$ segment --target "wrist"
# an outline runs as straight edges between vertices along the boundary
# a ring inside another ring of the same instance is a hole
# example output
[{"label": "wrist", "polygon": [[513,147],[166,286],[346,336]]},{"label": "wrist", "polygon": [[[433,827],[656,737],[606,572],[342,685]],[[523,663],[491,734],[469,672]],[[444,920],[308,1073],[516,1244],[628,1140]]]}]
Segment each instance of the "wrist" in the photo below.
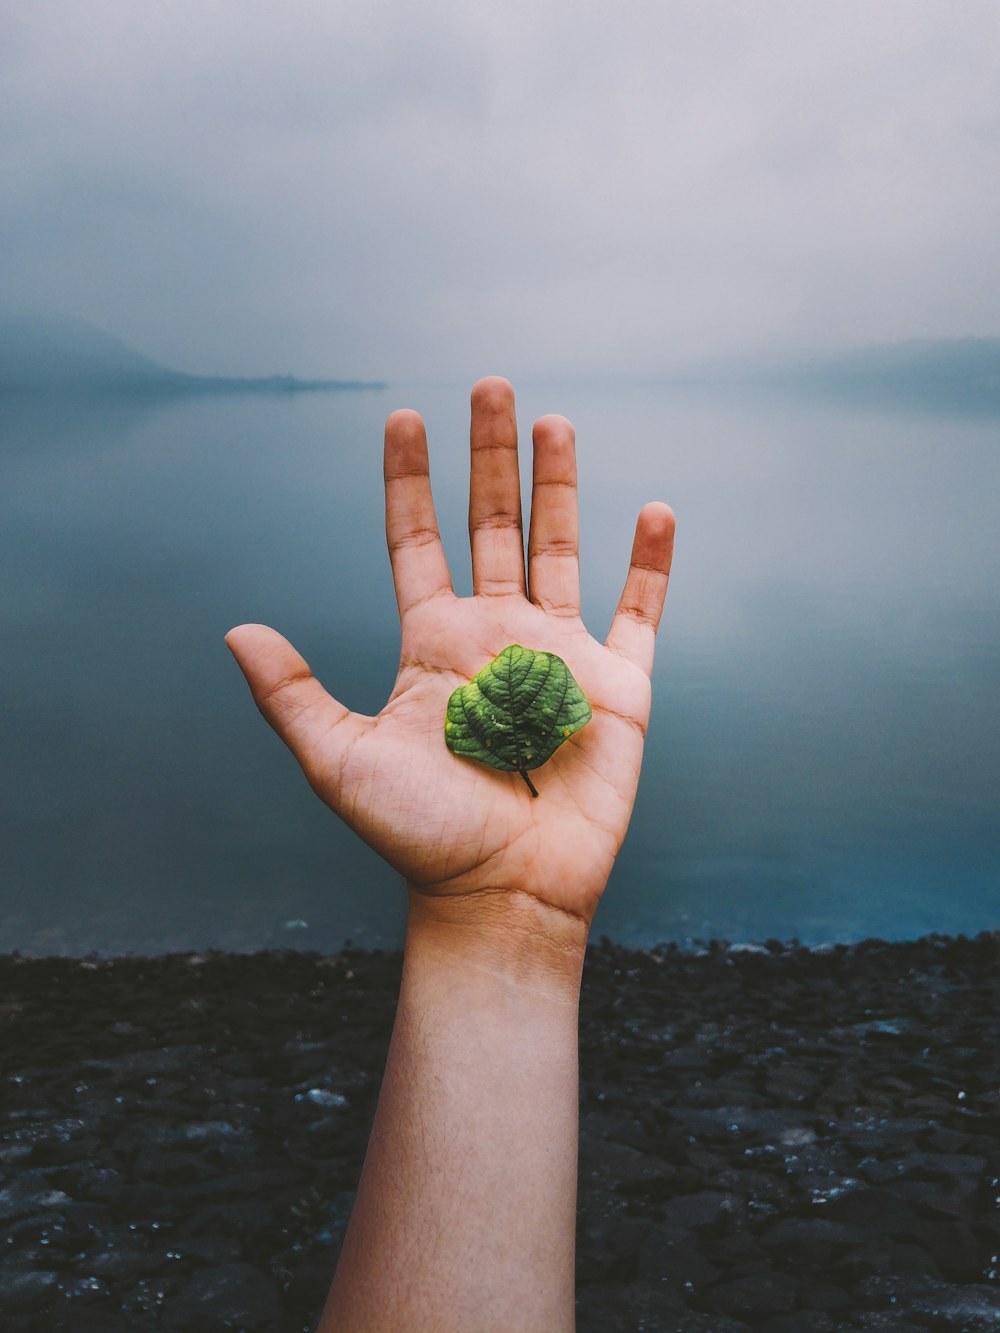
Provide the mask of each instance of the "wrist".
[{"label": "wrist", "polygon": [[556,998],[578,998],[589,925],[582,917],[548,904],[522,890],[491,889],[459,894],[428,895],[408,886],[409,910],[406,943],[406,953],[439,953],[450,962],[463,964],[501,980],[545,992]]}]

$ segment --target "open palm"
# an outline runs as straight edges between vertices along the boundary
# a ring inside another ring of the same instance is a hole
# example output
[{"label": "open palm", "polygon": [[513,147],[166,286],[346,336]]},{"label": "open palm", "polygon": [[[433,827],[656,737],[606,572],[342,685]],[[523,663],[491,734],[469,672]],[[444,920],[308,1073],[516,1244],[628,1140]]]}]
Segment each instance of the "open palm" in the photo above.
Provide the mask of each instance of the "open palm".
[{"label": "open palm", "polygon": [[[573,428],[563,417],[542,417],[533,430],[533,482],[526,585],[513,391],[505,380],[490,378],[475,385],[472,397],[470,520],[474,596],[455,597],[433,510],[424,424],[415,412],[392,413],[385,432],[386,529],[402,629],[401,661],[394,691],[377,718],[353,713],[323,690],[298,652],[271,628],[241,625],[226,637],[263,714],[292,750],[319,796],[418,890],[429,895],[521,892],[590,921],[624,836],[635,795],[650,704],[649,670],[670,567],[674,517],[666,505],[651,502],[640,513],[627,580],[607,641],[602,645],[588,634],[580,617],[575,449]],[[452,692],[512,642],[562,656],[592,704],[593,720],[559,749],[536,777],[541,797],[534,800],[521,778],[454,756],[444,744],[445,707]]]}]

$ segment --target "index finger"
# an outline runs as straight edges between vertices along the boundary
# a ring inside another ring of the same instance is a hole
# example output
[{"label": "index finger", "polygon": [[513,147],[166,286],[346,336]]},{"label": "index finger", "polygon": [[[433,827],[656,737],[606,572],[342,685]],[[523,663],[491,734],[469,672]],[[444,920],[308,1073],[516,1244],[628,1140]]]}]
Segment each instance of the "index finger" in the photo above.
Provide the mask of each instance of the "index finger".
[{"label": "index finger", "polygon": [[403,409],[392,413],[386,421],[384,457],[386,536],[400,616],[433,597],[453,592],[450,574],[441,541],[431,492],[426,434],[423,421],[417,412]]}]

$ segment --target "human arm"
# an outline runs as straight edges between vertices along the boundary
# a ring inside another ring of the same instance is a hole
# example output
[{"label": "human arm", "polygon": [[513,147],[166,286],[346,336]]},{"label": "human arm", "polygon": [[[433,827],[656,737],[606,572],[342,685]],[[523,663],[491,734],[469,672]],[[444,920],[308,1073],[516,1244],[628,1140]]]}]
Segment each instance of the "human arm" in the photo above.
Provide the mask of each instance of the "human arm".
[{"label": "human arm", "polygon": [[[377,719],[353,714],[324,691],[297,652],[271,629],[242,625],[227,637],[263,714],[293,750],[315,791],[403,875],[409,886],[410,912],[400,1005],[373,1134],[342,1256],[321,1327],[322,1333],[374,1329],[559,1330],[573,1327],[573,1241],[576,1179],[577,1003],[585,937],[632,810],[649,708],[649,672],[669,568],[674,519],[665,505],[647,505],[640,515],[625,589],[605,645],[591,638],[580,620],[575,453],[572,427],[561,417],[546,417],[535,425],[531,522],[525,580],[513,394],[505,381],[482,380],[473,392],[470,509],[474,596],[456,599],[437,532],[423,424],[414,412],[393,413],[385,427],[386,527],[402,630],[401,664],[393,693]],[[594,708],[593,721],[555,754],[539,776],[540,798],[534,801],[519,778],[458,759],[444,746],[443,719],[448,696],[514,641],[563,656]]]}]

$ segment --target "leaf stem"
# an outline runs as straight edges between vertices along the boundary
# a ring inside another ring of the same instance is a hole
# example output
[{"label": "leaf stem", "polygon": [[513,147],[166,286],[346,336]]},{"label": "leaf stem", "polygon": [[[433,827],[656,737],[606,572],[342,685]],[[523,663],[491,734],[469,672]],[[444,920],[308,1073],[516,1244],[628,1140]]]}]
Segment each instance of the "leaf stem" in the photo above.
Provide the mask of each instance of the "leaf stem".
[{"label": "leaf stem", "polygon": [[532,797],[537,798],[539,794],[528,774],[524,769],[517,769],[518,772],[527,785],[531,793]]}]

